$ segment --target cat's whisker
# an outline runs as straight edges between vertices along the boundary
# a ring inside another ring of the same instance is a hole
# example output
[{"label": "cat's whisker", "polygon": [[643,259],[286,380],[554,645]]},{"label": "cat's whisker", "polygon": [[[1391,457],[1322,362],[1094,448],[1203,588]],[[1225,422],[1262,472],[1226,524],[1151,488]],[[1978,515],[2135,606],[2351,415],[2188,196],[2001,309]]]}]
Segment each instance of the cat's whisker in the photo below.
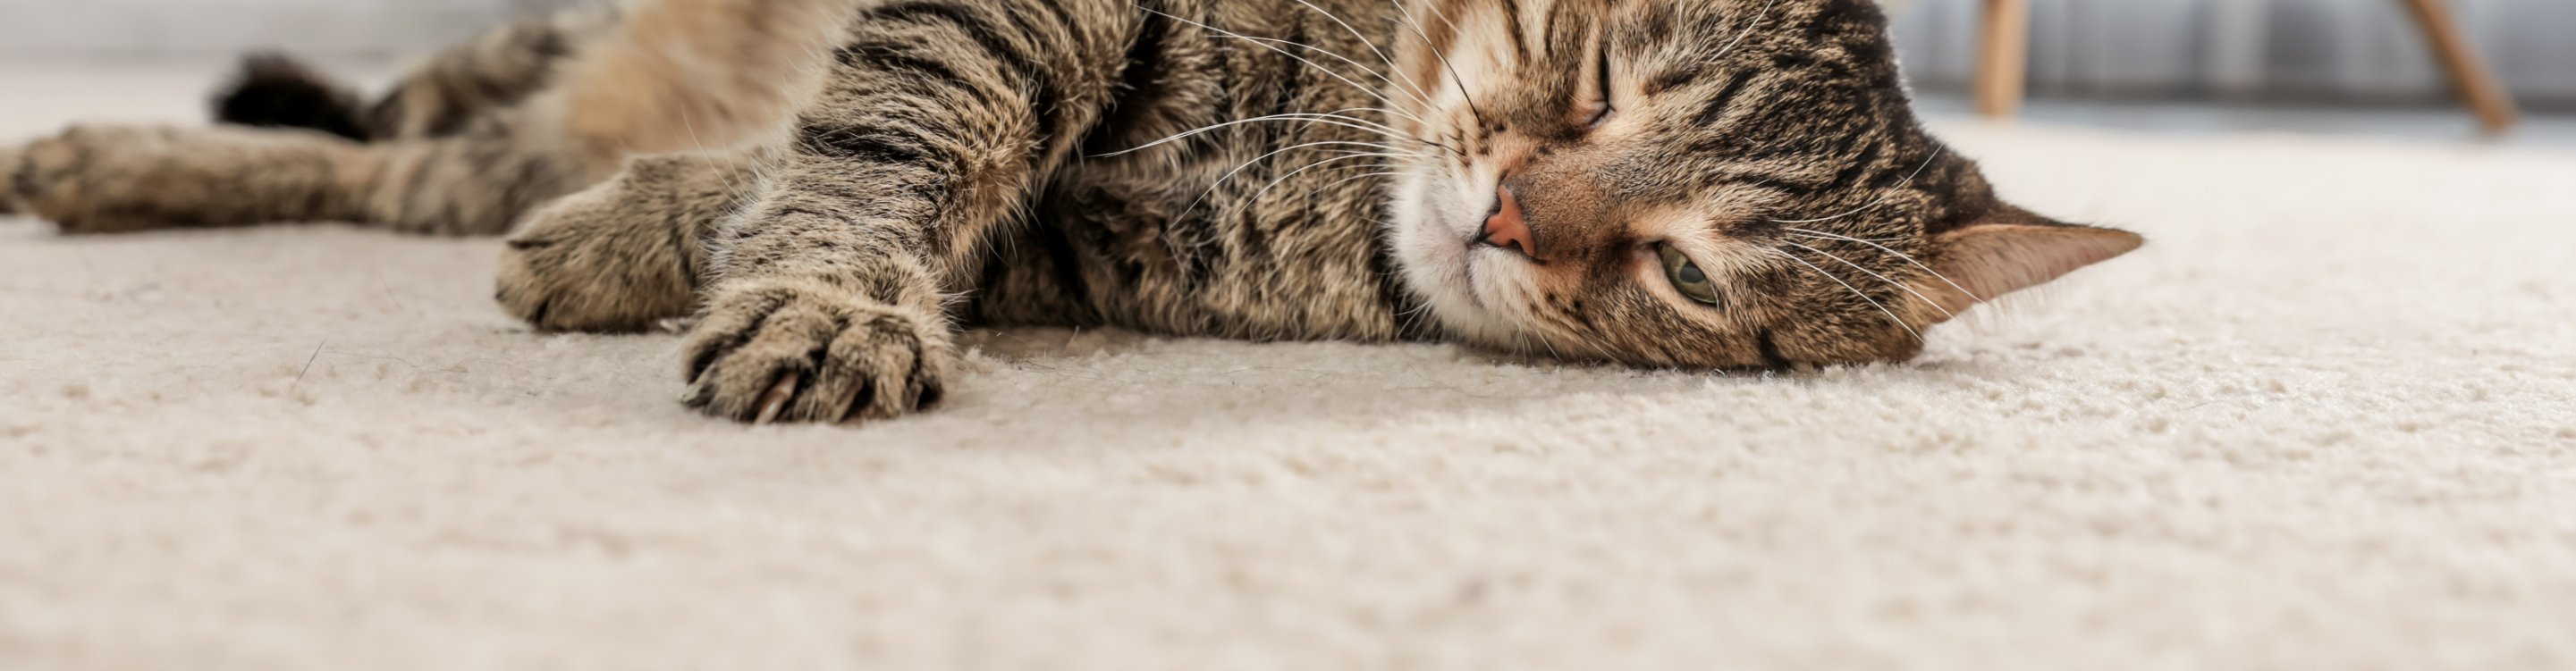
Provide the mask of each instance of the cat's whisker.
[{"label": "cat's whisker", "polygon": [[1414,83],[1409,75],[1405,74],[1379,46],[1365,34],[1353,27],[1337,15],[1306,0],[1291,0],[1324,16],[1339,25],[1369,48],[1387,66],[1388,70],[1403,78],[1417,90],[1421,89],[1418,83]]},{"label": "cat's whisker", "polygon": [[1596,328],[1589,327],[1566,315],[1540,310],[1532,309],[1531,314],[1553,325],[1558,331],[1574,335],[1568,342],[1591,351],[1594,357],[1600,359],[1616,359],[1600,343],[1584,337],[1587,332],[1597,332]]},{"label": "cat's whisker", "polygon": [[1318,161],[1299,168],[1282,175],[1247,198],[1245,202],[1257,202],[1262,195],[1282,182],[1304,172],[1327,164],[1356,158],[1375,157],[1404,158],[1405,155],[1385,153],[1354,153],[1344,156]]},{"label": "cat's whisker", "polygon": [[[1332,55],[1374,74],[1366,67],[1332,52],[1311,45],[1268,38],[1260,38],[1244,35],[1148,8],[1138,7],[1142,11],[1205,29],[1223,36],[1244,40],[1309,65],[1391,106],[1396,106],[1393,101],[1378,93],[1375,87],[1366,86],[1341,75],[1319,64],[1267,43],[1276,42],[1296,45]],[[1388,82],[1391,87],[1395,83],[1380,73],[1379,78]]]},{"label": "cat's whisker", "polygon": [[1342,111],[1329,111],[1329,113],[1293,113],[1293,116],[1321,116],[1321,118],[1334,118],[1334,121],[1350,121],[1350,123],[1368,123],[1384,139],[1401,139],[1401,141],[1412,141],[1425,147],[1432,147],[1451,154],[1464,154],[1456,149],[1438,141],[1427,141],[1394,126],[1390,126],[1382,121],[1370,121],[1370,118],[1360,118],[1349,114],[1358,111],[1376,111],[1376,108],[1342,108]]},{"label": "cat's whisker", "polygon": [[[1274,188],[1289,177],[1295,177],[1300,172],[1305,172],[1330,162],[1340,162],[1357,157],[1388,157],[1388,154],[1373,154],[1373,152],[1347,152],[1347,149],[1340,149],[1336,157],[1319,162],[1314,162],[1282,175],[1253,193],[1251,198],[1260,198],[1261,193],[1270,193],[1270,188]],[[1334,172],[1334,170],[1386,170],[1386,162],[1373,162],[1373,165],[1337,165],[1337,167],[1329,167],[1323,172]],[[1217,192],[1215,188],[1208,188],[1208,193],[1200,193],[1200,199]],[[1324,188],[1316,188],[1316,194],[1325,188],[1332,188],[1332,185],[1324,185]],[[1314,198],[1314,193],[1306,193],[1310,198]],[[1199,203],[1189,203],[1194,209]],[[1182,213],[1188,213],[1188,208],[1182,208]]]},{"label": "cat's whisker", "polygon": [[1714,63],[1717,59],[1728,53],[1743,40],[1768,17],[1770,10],[1777,4],[1778,0],[1771,0],[1761,9],[1757,11],[1751,23],[1723,48],[1707,58],[1706,62]]},{"label": "cat's whisker", "polygon": [[736,187],[728,174],[717,166],[713,160],[713,155],[699,138],[684,105],[676,108],[693,145],[697,147],[699,156],[736,202],[749,202],[748,197]]},{"label": "cat's whisker", "polygon": [[[1210,184],[1209,193],[1240,172],[1273,156],[1298,149],[1323,146],[1362,146],[1385,150],[1385,153],[1371,153],[1367,155],[1396,155],[1419,158],[1420,154],[1398,152],[1395,148],[1372,143],[1343,141],[1320,141],[1295,145],[1268,152],[1238,165],[1222,175]],[[1186,213],[1188,208],[1181,211]],[[1206,198],[1204,193],[1201,199]]]},{"label": "cat's whisker", "polygon": [[[1347,178],[1333,182],[1309,192],[1305,198],[1311,198],[1325,190],[1335,187],[1347,182],[1371,177],[1401,175],[1407,174],[1403,171],[1383,171],[1364,174]],[[1377,168],[1390,167],[1385,164],[1376,164],[1365,166],[1350,166],[1346,168]]]},{"label": "cat's whisker", "polygon": [[1377,92],[1377,88],[1361,84],[1342,76],[1324,65],[1269,46],[1274,43],[1300,47],[1340,60],[1386,83],[1398,93],[1429,106],[1430,102],[1419,94],[1402,86],[1366,66],[1340,54],[1313,45],[1282,39],[1256,37],[1237,34],[1225,33],[1220,36],[1244,40],[1269,48],[1342,81],[1388,105],[1390,109],[1380,110],[1422,123],[1428,123],[1416,117],[1391,110],[1398,105],[1395,101]]},{"label": "cat's whisker", "polygon": [[1224,128],[1251,123],[1278,121],[1299,121],[1341,126],[1375,134],[1391,139],[1418,143],[1454,153],[1459,153],[1448,146],[1413,137],[1391,129],[1383,130],[1351,122],[1376,123],[1353,117],[1319,113],[1283,113],[1217,123],[1178,133],[1171,136],[1126,150],[1093,155],[1092,159],[1118,156],[1185,139]]},{"label": "cat's whisker", "polygon": [[1535,353],[1529,343],[1534,342],[1546,350],[1549,357],[1553,359],[1561,359],[1551,342],[1533,336],[1524,330],[1512,333],[1514,351],[1523,354]]},{"label": "cat's whisker", "polygon": [[1871,238],[1860,238],[1845,236],[1807,229],[1783,226],[1782,230],[1791,232],[1821,236],[1831,239],[1860,242],[1882,243],[1899,241],[1909,239],[1905,237]]},{"label": "cat's whisker", "polygon": [[1811,269],[1842,286],[1885,314],[1897,325],[1913,336],[1919,343],[1925,341],[1921,334],[1890,310],[1864,292],[1829,272],[1790,253],[1774,249],[1775,254]]},{"label": "cat's whisker", "polygon": [[1876,199],[1865,205],[1853,210],[1835,215],[1816,219],[1794,220],[1770,220],[1771,223],[1788,224],[1799,224],[1823,222],[1850,216],[1875,208],[1902,190],[1942,155],[1942,150],[1937,146],[1930,156],[1912,173],[1895,185],[1888,188]]},{"label": "cat's whisker", "polygon": [[1272,115],[1279,117],[1295,116],[1299,117],[1316,116],[1364,124],[1379,130],[1382,134],[1393,134],[1411,139],[1409,135],[1403,134],[1401,130],[1383,122],[1348,115],[1347,112],[1374,111],[1386,111],[1378,108],[1346,108],[1327,112],[1288,112]]},{"label": "cat's whisker", "polygon": [[[1426,8],[1430,9],[1435,17],[1439,18],[1450,30],[1454,34],[1465,32],[1440,9],[1439,3],[1425,3]],[[1399,12],[1403,12],[1402,0],[1388,0],[1397,8]]]},{"label": "cat's whisker", "polygon": [[[1410,30],[1422,41],[1427,51],[1440,61],[1444,69],[1449,71],[1452,80],[1470,107],[1471,113],[1480,125],[1484,123],[1480,108],[1464,85],[1464,79],[1421,29],[1406,18],[1408,17],[1400,0],[1388,0],[1397,10],[1396,22]],[[1440,12],[1436,2],[1430,5],[1434,12]],[[1424,103],[1427,109],[1433,105],[1426,99]],[[1443,13],[1442,18],[1445,24],[1450,22]],[[1454,23],[1450,23],[1452,31],[1456,30]]]},{"label": "cat's whisker", "polygon": [[1555,345],[1553,339],[1544,337],[1533,337],[1533,339],[1539,342],[1549,353],[1550,358],[1562,361],[1567,358],[1562,353]]},{"label": "cat's whisker", "polygon": [[[1453,83],[1457,87],[1468,104],[1472,114],[1481,127],[1485,123],[1480,107],[1465,86],[1464,78],[1460,76],[1443,54],[1431,44],[1426,35],[1422,37],[1426,46],[1450,73]],[[1463,32],[1440,8],[1437,2],[1425,3],[1451,30],[1453,34]],[[1398,8],[1401,14],[1402,9],[1399,3]],[[1416,29],[1418,36],[1420,31]]]},{"label": "cat's whisker", "polygon": [[[1225,35],[1258,43],[1276,43],[1301,47],[1344,62],[1384,82],[1409,98],[1428,106],[1432,103],[1422,95],[1414,90],[1401,87],[1393,80],[1388,78],[1365,65],[1333,51],[1309,44],[1287,40],[1239,35]],[[1374,96],[1391,105],[1395,102],[1382,96]],[[1421,122],[1419,118],[1408,115],[1402,115],[1406,118]],[[1323,68],[1322,65],[1299,59],[1318,68]],[[1326,68],[1327,73],[1333,72]]]},{"label": "cat's whisker", "polygon": [[1303,112],[1283,113],[1272,117],[1307,116],[1315,116],[1373,126],[1377,134],[1388,139],[1408,141],[1443,150],[1455,154],[1464,155],[1461,151],[1449,145],[1422,139],[1385,123],[1372,120],[1349,116],[1345,112],[1370,111],[1386,111],[1378,108],[1347,108],[1323,113]]},{"label": "cat's whisker", "polygon": [[1939,310],[1947,317],[1955,319],[1956,315],[1935,301],[1906,285],[1844,258],[1818,248],[1788,241],[1786,244],[1813,252],[1842,263],[1910,294]]},{"label": "cat's whisker", "polygon": [[1907,254],[1869,240],[1793,227],[1784,227],[1784,230],[1819,238],[1844,240],[1869,245],[1896,256],[1923,270],[1959,291],[1973,301],[1984,302],[1983,300],[1945,275]]},{"label": "cat's whisker", "polygon": [[[1333,145],[1356,145],[1389,150],[1386,152],[1367,152],[1345,151],[1344,155],[1324,162],[1344,160],[1356,156],[1382,156],[1419,157],[1419,154],[1394,153],[1392,148],[1369,143],[1344,141],[1321,141],[1296,145],[1268,152],[1236,166],[1222,175],[1187,206],[1172,215],[1175,222],[1208,200],[1213,193],[1236,175],[1270,157],[1297,149]],[[1268,187],[1261,190],[1266,193]]]}]

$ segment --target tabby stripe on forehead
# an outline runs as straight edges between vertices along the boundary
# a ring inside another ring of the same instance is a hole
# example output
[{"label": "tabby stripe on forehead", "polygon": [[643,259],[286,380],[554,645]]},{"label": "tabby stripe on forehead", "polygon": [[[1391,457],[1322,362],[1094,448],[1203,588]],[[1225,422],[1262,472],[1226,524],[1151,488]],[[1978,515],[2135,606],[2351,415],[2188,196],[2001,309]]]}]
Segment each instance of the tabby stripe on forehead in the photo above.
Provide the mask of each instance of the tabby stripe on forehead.
[{"label": "tabby stripe on forehead", "polygon": [[[1444,56],[1448,53],[1461,28],[1454,23],[1450,17],[1465,15],[1467,0],[1435,0],[1437,4],[1431,5],[1432,13],[1429,17],[1413,16],[1414,25],[1425,32],[1424,38],[1426,45],[1435,56]],[[1424,64],[1426,68],[1436,67],[1436,62]],[[1431,23],[1428,19],[1438,19],[1438,24]]]},{"label": "tabby stripe on forehead", "polygon": [[1696,125],[1703,128],[1714,128],[1723,120],[1737,98],[1753,78],[1753,72],[1746,70],[1730,70],[1727,81],[1716,95],[1695,119]]},{"label": "tabby stripe on forehead", "polygon": [[1622,40],[1660,44],[1668,42],[1676,20],[1675,9],[1672,5],[1661,3],[1648,3],[1640,10],[1636,21],[1627,25],[1622,32]]},{"label": "tabby stripe on forehead", "polygon": [[1559,57],[1560,47],[1577,51],[1574,56],[1580,60],[1590,60],[1594,52],[1607,45],[1594,41],[1608,38],[1604,31],[1590,30],[1596,26],[1606,26],[1606,22],[1585,21],[1597,16],[1598,8],[1578,7],[1574,2],[1559,2],[1549,8],[1546,16],[1545,35],[1546,55],[1552,58]]},{"label": "tabby stripe on forehead", "polygon": [[1517,58],[1516,64],[1526,67],[1532,59],[1522,18],[1520,5],[1517,0],[1500,0],[1502,12],[1506,22],[1506,29],[1510,36]]},{"label": "tabby stripe on forehead", "polygon": [[1695,82],[1702,70],[1696,67],[1682,67],[1663,71],[1647,81],[1641,88],[1642,93],[1649,96],[1659,95],[1670,90],[1687,86]]}]

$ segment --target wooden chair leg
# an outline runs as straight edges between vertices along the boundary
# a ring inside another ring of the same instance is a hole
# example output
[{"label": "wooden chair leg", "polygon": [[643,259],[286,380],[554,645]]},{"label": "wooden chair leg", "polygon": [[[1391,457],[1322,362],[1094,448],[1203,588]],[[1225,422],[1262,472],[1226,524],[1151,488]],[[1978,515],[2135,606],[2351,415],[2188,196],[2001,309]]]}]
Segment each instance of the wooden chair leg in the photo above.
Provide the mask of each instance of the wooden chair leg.
[{"label": "wooden chair leg", "polygon": [[2509,93],[2460,29],[2448,7],[2440,0],[2406,0],[2408,5],[2464,101],[2473,108],[2488,133],[2501,133],[2516,123],[2518,115]]},{"label": "wooden chair leg", "polygon": [[1974,87],[1978,112],[1990,117],[2003,118],[2016,116],[2025,96],[2029,18],[2028,0],[1985,0],[1979,60]]}]

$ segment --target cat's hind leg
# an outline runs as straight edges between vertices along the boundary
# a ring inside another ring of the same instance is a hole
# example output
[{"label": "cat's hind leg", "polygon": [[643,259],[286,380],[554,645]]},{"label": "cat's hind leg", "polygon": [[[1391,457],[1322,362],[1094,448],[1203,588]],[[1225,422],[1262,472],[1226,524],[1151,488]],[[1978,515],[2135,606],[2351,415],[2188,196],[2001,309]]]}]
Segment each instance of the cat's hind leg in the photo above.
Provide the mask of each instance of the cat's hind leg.
[{"label": "cat's hind leg", "polygon": [[695,292],[707,268],[708,240],[719,219],[737,209],[767,158],[767,151],[716,156],[684,153],[636,157],[607,181],[556,200],[532,212],[508,241],[498,271],[496,299],[512,314],[546,331],[635,331],[648,329],[663,319],[686,316],[693,308]]},{"label": "cat's hind leg", "polygon": [[496,235],[538,204],[606,179],[631,155],[738,146],[782,133],[787,116],[808,96],[849,0],[662,0],[635,6],[635,13],[550,70],[546,85],[515,104],[469,114],[460,128],[428,137],[364,144],[312,131],[246,128],[80,128],[30,146],[13,189],[28,208],[73,232],[119,231],[172,226],[242,225],[278,221],[348,220],[407,232]]},{"label": "cat's hind leg", "polygon": [[10,145],[0,144],[0,215],[16,214],[19,210],[14,185],[16,181],[16,175],[20,165],[20,148]]},{"label": "cat's hind leg", "polygon": [[377,176],[379,162],[356,142],[318,132],[232,128],[188,129],[161,127],[84,127],[27,144],[14,164],[9,189],[28,212],[56,222],[67,233],[118,232],[177,226],[216,226],[278,221],[358,220],[364,216],[360,194]]},{"label": "cat's hind leg", "polygon": [[498,234],[534,205],[583,187],[612,171],[590,167],[600,160],[565,146],[535,115],[523,110],[478,120],[467,132],[433,140],[365,144],[315,131],[234,127],[84,126],[27,145],[12,189],[28,211],[59,224],[65,233],[106,233],[173,227],[234,226],[273,222],[346,221],[406,232],[440,234]]},{"label": "cat's hind leg", "polygon": [[363,113],[365,126],[374,140],[429,138],[454,134],[474,119],[513,106],[555,82],[559,70],[618,26],[622,14],[614,5],[567,10],[546,18],[522,21],[492,29],[468,41],[440,51],[409,72]]}]

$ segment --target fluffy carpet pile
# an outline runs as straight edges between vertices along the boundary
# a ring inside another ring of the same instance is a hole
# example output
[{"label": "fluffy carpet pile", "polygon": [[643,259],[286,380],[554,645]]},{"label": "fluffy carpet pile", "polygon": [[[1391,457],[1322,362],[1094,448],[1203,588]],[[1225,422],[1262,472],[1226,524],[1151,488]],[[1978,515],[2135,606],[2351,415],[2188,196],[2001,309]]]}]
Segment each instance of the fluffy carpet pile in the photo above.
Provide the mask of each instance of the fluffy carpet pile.
[{"label": "fluffy carpet pile", "polygon": [[860,428],[740,427],[683,412],[671,336],[536,335],[489,301],[496,241],[404,237],[324,224],[71,238],[24,218],[0,226],[0,667],[15,669],[869,669],[2158,668],[2514,669],[2576,666],[2576,261],[2576,154],[2260,136],[2167,137],[1946,122],[1941,128],[2016,200],[2046,213],[2142,231],[2147,249],[2069,278],[2042,300],[1938,329],[1920,361],[1789,376],[1652,372],[1504,359],[1443,345],[1257,344],[1050,329],[981,334],[944,411]]}]

